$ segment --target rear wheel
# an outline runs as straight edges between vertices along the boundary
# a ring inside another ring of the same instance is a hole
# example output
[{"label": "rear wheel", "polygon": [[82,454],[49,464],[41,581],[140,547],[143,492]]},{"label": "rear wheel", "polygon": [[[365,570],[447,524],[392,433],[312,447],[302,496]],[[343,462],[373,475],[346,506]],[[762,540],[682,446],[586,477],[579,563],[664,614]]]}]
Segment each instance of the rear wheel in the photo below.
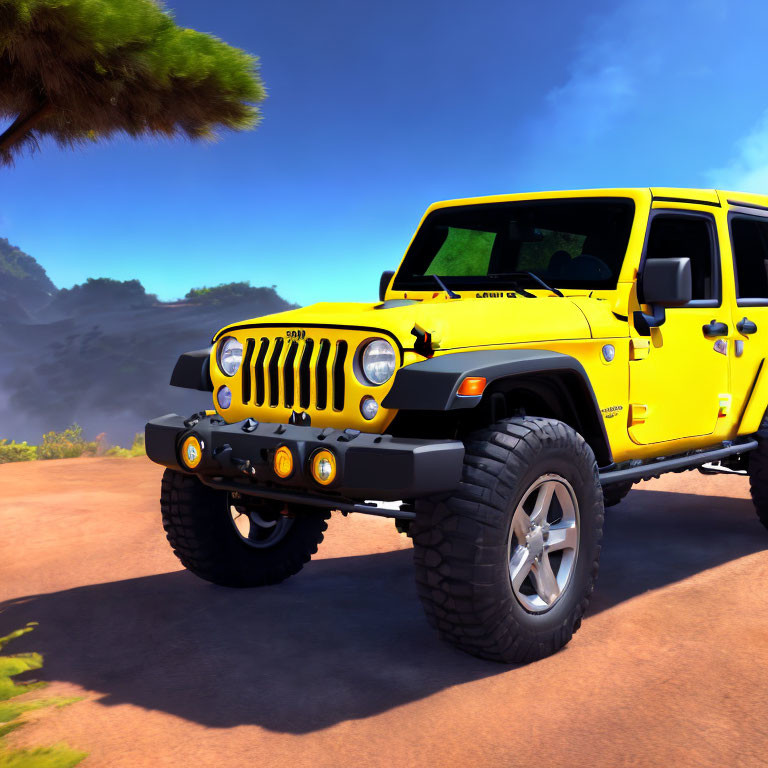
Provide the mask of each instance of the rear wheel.
[{"label": "rear wheel", "polygon": [[626,481],[622,483],[614,483],[609,485],[603,486],[603,493],[604,507],[611,507],[617,505],[625,498],[632,488],[634,483],[631,481]]},{"label": "rear wheel", "polygon": [[748,469],[751,495],[759,519],[767,529],[768,527],[768,440],[758,439],[758,448],[748,454]]},{"label": "rear wheel", "polygon": [[303,507],[292,507],[287,511],[279,504],[213,489],[203,484],[195,477],[166,469],[162,480],[161,503],[163,526],[175,554],[186,568],[201,578],[220,585],[234,587],[249,587],[275,584],[298,572],[317,550],[327,526],[326,521],[331,512]]},{"label": "rear wheel", "polygon": [[580,435],[566,425],[551,419],[522,417],[505,420],[473,435],[467,440],[462,482],[451,497],[437,497],[417,502],[417,516],[412,525],[417,586],[427,617],[444,639],[476,656],[506,662],[529,662],[551,654],[566,644],[579,626],[596,579],[603,520],[603,496],[592,451]]}]

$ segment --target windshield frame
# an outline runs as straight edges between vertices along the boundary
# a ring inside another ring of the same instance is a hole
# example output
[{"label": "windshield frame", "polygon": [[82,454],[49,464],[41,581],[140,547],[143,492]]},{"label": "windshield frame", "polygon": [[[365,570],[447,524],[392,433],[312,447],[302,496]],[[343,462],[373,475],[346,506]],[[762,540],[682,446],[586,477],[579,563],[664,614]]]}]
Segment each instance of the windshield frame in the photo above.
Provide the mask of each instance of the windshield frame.
[{"label": "windshield frame", "polygon": [[[392,291],[433,291],[436,285],[431,272],[427,274],[408,274],[409,262],[419,258],[420,252],[432,231],[435,221],[454,213],[459,215],[480,210],[485,211],[543,206],[591,204],[619,204],[627,207],[626,240],[623,252],[615,264],[615,270],[610,279],[602,280],[578,281],[560,278],[548,274],[543,270],[530,270],[551,286],[568,291],[586,292],[616,289],[622,266],[628,253],[638,213],[638,201],[631,196],[625,195],[573,196],[534,198],[442,206],[432,210],[426,215],[407,250],[391,285]],[[541,289],[541,285],[532,278],[515,271],[506,281],[503,276],[491,277],[487,275],[467,276],[453,276],[440,273],[440,277],[449,289],[458,291],[497,290],[513,291],[523,285],[528,288]]]}]

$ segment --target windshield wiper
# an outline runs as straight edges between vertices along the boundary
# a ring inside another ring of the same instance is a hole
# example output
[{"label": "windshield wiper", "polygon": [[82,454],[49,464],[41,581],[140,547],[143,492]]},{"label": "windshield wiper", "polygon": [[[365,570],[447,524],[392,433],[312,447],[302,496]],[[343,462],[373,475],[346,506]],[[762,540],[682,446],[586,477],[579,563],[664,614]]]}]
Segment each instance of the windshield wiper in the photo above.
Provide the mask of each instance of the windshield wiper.
[{"label": "windshield wiper", "polygon": [[443,281],[438,275],[434,273],[431,275],[438,284],[443,291],[447,294],[450,299],[461,299],[460,295],[451,290],[447,286]]},{"label": "windshield wiper", "polygon": [[[520,272],[500,273],[493,273],[486,276],[494,278],[509,277],[513,277],[526,276],[531,278],[543,288],[550,291],[558,297],[564,297],[564,294],[559,290],[549,285],[535,273],[528,271],[518,271]],[[529,296],[533,296],[533,294],[526,294]]]}]

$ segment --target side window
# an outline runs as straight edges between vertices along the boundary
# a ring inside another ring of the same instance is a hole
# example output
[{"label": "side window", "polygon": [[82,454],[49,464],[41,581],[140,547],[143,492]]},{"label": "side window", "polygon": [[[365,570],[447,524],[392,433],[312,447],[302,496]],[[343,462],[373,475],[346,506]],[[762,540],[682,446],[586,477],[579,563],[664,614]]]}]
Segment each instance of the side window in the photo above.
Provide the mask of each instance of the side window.
[{"label": "side window", "polygon": [[745,218],[735,217],[731,220],[731,234],[737,286],[737,298],[763,299],[768,305],[768,222]]},{"label": "side window", "polygon": [[425,275],[435,274],[448,277],[457,276],[483,275],[487,274],[496,233],[478,230],[453,227],[437,227],[437,237],[443,239],[437,252],[426,270]]},{"label": "side window", "polygon": [[692,300],[707,300],[718,299],[719,268],[715,264],[715,250],[712,243],[712,231],[707,219],[687,216],[671,215],[657,215],[652,219],[646,254],[646,258],[658,259],[663,258],[688,257],[691,262],[692,286]]}]

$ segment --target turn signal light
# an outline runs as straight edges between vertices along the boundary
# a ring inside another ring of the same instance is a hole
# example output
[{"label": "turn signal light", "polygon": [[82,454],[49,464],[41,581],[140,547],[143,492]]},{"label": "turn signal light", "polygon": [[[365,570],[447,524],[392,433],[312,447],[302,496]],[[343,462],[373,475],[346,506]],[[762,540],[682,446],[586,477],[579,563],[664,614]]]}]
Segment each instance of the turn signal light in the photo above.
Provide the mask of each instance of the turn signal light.
[{"label": "turn signal light", "polygon": [[283,479],[287,478],[292,474],[294,467],[294,462],[293,455],[287,446],[280,446],[275,453],[273,461],[273,469],[276,475]]},{"label": "turn signal light", "polygon": [[486,386],[487,381],[485,377],[467,377],[462,382],[458,389],[457,394],[460,396],[481,396]]}]

